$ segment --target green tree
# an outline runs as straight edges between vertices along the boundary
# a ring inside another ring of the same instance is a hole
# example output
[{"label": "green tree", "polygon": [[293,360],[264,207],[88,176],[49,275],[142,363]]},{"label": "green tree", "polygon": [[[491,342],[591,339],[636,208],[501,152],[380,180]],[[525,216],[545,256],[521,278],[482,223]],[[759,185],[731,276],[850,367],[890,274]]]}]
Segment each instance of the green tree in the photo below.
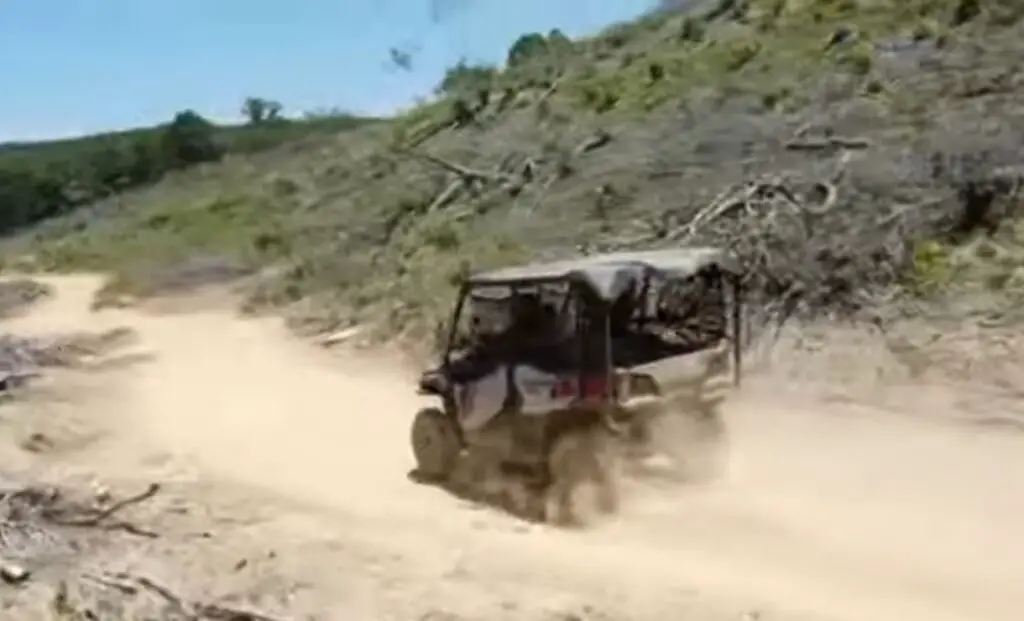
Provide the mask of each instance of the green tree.
[{"label": "green tree", "polygon": [[476,65],[469,65],[464,59],[446,71],[444,77],[437,89],[441,93],[450,95],[465,96],[491,90],[496,72],[494,67],[480,64]]},{"label": "green tree", "polygon": [[161,146],[160,141],[151,136],[144,136],[134,141],[131,146],[131,154],[130,163],[126,171],[130,185],[135,186],[151,183],[157,180],[164,174],[164,164],[162,160]]},{"label": "green tree", "polygon": [[63,190],[58,178],[50,174],[45,169],[37,168],[25,163],[0,170],[0,232],[9,232],[46,218],[58,215],[64,211],[66,202]]},{"label": "green tree", "polygon": [[528,65],[532,66],[545,65],[550,69],[558,69],[564,64],[565,60],[573,51],[573,41],[559,29],[553,29],[545,36],[539,33],[531,33],[523,35],[513,43],[508,52],[506,64],[507,69],[514,71]]},{"label": "green tree", "polygon": [[559,29],[552,29],[547,36],[547,47],[549,52],[558,55],[562,55],[572,51],[573,47],[573,41]]},{"label": "green tree", "polygon": [[95,185],[97,193],[104,193],[117,190],[131,184],[128,173],[132,165],[133,155],[130,142],[106,138],[91,149],[92,153],[87,162],[89,168],[82,173]]},{"label": "green tree", "polygon": [[283,107],[280,103],[272,100],[256,97],[249,97],[243,103],[241,111],[251,125],[280,119],[280,117]]},{"label": "green tree", "polygon": [[194,164],[218,160],[223,154],[223,149],[215,139],[215,126],[191,109],[178,113],[164,131],[161,141],[161,148],[164,164],[168,168],[180,168]]},{"label": "green tree", "polygon": [[508,52],[507,57],[506,64],[508,68],[514,68],[522,65],[543,55],[546,55],[548,51],[548,41],[542,34],[534,32],[522,35],[513,43]]}]

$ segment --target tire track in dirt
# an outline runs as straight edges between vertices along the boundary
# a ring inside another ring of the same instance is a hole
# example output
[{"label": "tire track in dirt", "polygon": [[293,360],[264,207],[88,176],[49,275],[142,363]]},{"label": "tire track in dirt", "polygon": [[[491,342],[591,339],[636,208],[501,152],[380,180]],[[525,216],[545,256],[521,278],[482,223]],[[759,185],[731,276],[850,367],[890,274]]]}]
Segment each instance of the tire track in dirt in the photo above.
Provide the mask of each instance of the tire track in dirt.
[{"label": "tire track in dirt", "polygon": [[480,598],[514,584],[526,600],[535,586],[603,600],[611,597],[635,607],[639,618],[669,611],[695,589],[710,600],[789,614],[785,618],[915,621],[1018,621],[1024,597],[1024,438],[888,417],[873,411],[822,405],[753,388],[731,406],[732,470],[723,482],[699,488],[665,490],[653,485],[633,489],[622,514],[584,533],[523,526],[500,514],[471,508],[441,492],[409,483],[408,425],[422,400],[413,394],[412,377],[375,358],[340,359],[290,338],[276,321],[244,320],[218,309],[163,315],[123,310],[92,314],[87,308],[99,279],[76,276],[47,279],[60,294],[11,327],[20,330],[87,329],[129,324],[158,358],[131,371],[113,404],[124,444],[148,443],[193,462],[209,474],[336,516],[342,536],[401,555],[411,575],[429,581],[445,574],[454,554],[466,573],[465,596]]}]

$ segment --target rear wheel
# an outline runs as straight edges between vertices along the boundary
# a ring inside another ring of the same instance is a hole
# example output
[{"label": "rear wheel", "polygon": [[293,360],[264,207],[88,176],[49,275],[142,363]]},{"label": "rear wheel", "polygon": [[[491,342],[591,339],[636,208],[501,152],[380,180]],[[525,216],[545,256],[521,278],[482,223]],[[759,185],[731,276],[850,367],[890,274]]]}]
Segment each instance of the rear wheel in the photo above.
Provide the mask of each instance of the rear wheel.
[{"label": "rear wheel", "polygon": [[454,421],[438,408],[425,408],[417,413],[412,426],[411,441],[417,468],[416,475],[431,480],[444,480],[452,473],[461,452],[461,446]]},{"label": "rear wheel", "polygon": [[727,432],[719,403],[707,400],[695,400],[668,408],[652,420],[647,430],[650,435],[646,451],[642,451],[638,465],[640,473],[682,482],[700,482],[716,478],[724,468],[727,449]]},{"label": "rear wheel", "polygon": [[686,435],[685,450],[681,463],[685,479],[695,482],[708,481],[721,475],[725,466],[727,447],[727,434],[719,404],[706,404],[696,411],[691,413],[687,422],[688,431]]},{"label": "rear wheel", "polygon": [[[618,459],[614,447],[614,441],[605,428],[596,425],[564,431],[554,440],[550,449],[548,463],[550,478],[546,504],[551,503],[551,522],[565,526],[582,526],[588,522],[594,508],[601,513],[612,513],[618,509],[619,501]],[[587,506],[591,503],[581,503],[578,494],[584,486],[589,487],[593,493],[593,507]]]}]

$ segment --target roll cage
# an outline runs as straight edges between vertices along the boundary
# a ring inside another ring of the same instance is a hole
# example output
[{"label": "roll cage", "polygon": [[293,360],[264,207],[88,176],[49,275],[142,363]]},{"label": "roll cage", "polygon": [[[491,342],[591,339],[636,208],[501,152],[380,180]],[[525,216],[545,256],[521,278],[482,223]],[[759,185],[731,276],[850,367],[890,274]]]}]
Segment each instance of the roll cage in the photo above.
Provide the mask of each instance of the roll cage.
[{"label": "roll cage", "polygon": [[[674,296],[678,301],[688,299],[685,288],[681,291],[672,285],[696,280],[715,285],[714,303],[719,305],[722,323],[720,337],[730,340],[735,383],[740,382],[742,358],[741,339],[743,309],[740,273],[733,258],[723,251],[711,248],[680,249],[596,255],[570,260],[512,267],[474,274],[462,283],[450,323],[442,361],[442,368],[448,368],[459,333],[459,326],[468,301],[486,291],[493,300],[512,302],[529,290],[564,288],[565,294],[558,312],[563,316],[571,309],[571,331],[575,339],[574,360],[581,373],[613,373],[616,355],[613,350],[616,322],[629,322],[631,326],[639,327],[665,320],[659,314],[665,297]],[[621,312],[623,300],[633,300],[633,307]]]}]

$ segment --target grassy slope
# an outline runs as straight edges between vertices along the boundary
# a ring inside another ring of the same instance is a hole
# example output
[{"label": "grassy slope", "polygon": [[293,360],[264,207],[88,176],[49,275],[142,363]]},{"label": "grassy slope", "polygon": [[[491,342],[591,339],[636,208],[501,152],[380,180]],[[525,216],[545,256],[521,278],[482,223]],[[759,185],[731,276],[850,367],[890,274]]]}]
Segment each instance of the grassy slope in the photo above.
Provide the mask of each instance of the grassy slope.
[{"label": "grassy slope", "polygon": [[[969,0],[751,0],[723,3],[709,15],[660,14],[611,28],[594,39],[578,42],[553,74],[550,61],[499,75],[489,101],[471,124],[450,127],[452,101],[441,101],[386,122],[327,135],[311,135],[269,152],[244,156],[169,177],[153,188],[127,194],[41,227],[30,236],[8,242],[8,255],[29,253],[37,264],[50,269],[104,268],[121,273],[119,288],[144,292],[175,278],[167,269],[200,255],[206,262],[191,272],[277,267],[259,278],[251,291],[253,305],[285,306],[319,326],[371,319],[384,332],[424,337],[445,311],[455,279],[469,268],[505,263],[539,253],[568,252],[577,244],[626,236],[704,204],[726,184],[763,173],[818,175],[834,168],[839,153],[791,154],[781,145],[802,128],[868,137],[879,149],[861,165],[855,184],[862,201],[908,201],[903,181],[891,175],[917,176],[927,154],[1002,153],[1016,141],[1007,128],[1024,127],[1024,110],[1015,102],[1024,52],[1018,18],[1024,10],[1018,2],[991,2],[976,15]],[[487,177],[443,203],[435,201],[458,177],[422,154],[516,180],[514,185]],[[920,265],[923,279],[948,280],[949,252],[944,247]],[[1001,278],[1022,264],[1005,243],[997,249]],[[825,43],[841,27],[858,31],[859,40],[825,51]],[[612,138],[606,146],[583,153],[580,144],[602,134]],[[996,123],[994,131],[976,129],[979,115]],[[534,165],[532,180],[520,175],[526,161]]]},{"label": "grassy slope", "polygon": [[[376,119],[353,116],[337,115],[267,124],[258,126],[246,125],[220,125],[215,133],[215,139],[225,145],[229,151],[251,151],[312,135],[349,130],[372,122]],[[41,161],[67,159],[94,152],[99,144],[146,137],[159,133],[160,127],[144,127],[121,131],[57,140],[34,142],[12,142],[0,143],[0,165],[12,158],[28,158]]]}]

